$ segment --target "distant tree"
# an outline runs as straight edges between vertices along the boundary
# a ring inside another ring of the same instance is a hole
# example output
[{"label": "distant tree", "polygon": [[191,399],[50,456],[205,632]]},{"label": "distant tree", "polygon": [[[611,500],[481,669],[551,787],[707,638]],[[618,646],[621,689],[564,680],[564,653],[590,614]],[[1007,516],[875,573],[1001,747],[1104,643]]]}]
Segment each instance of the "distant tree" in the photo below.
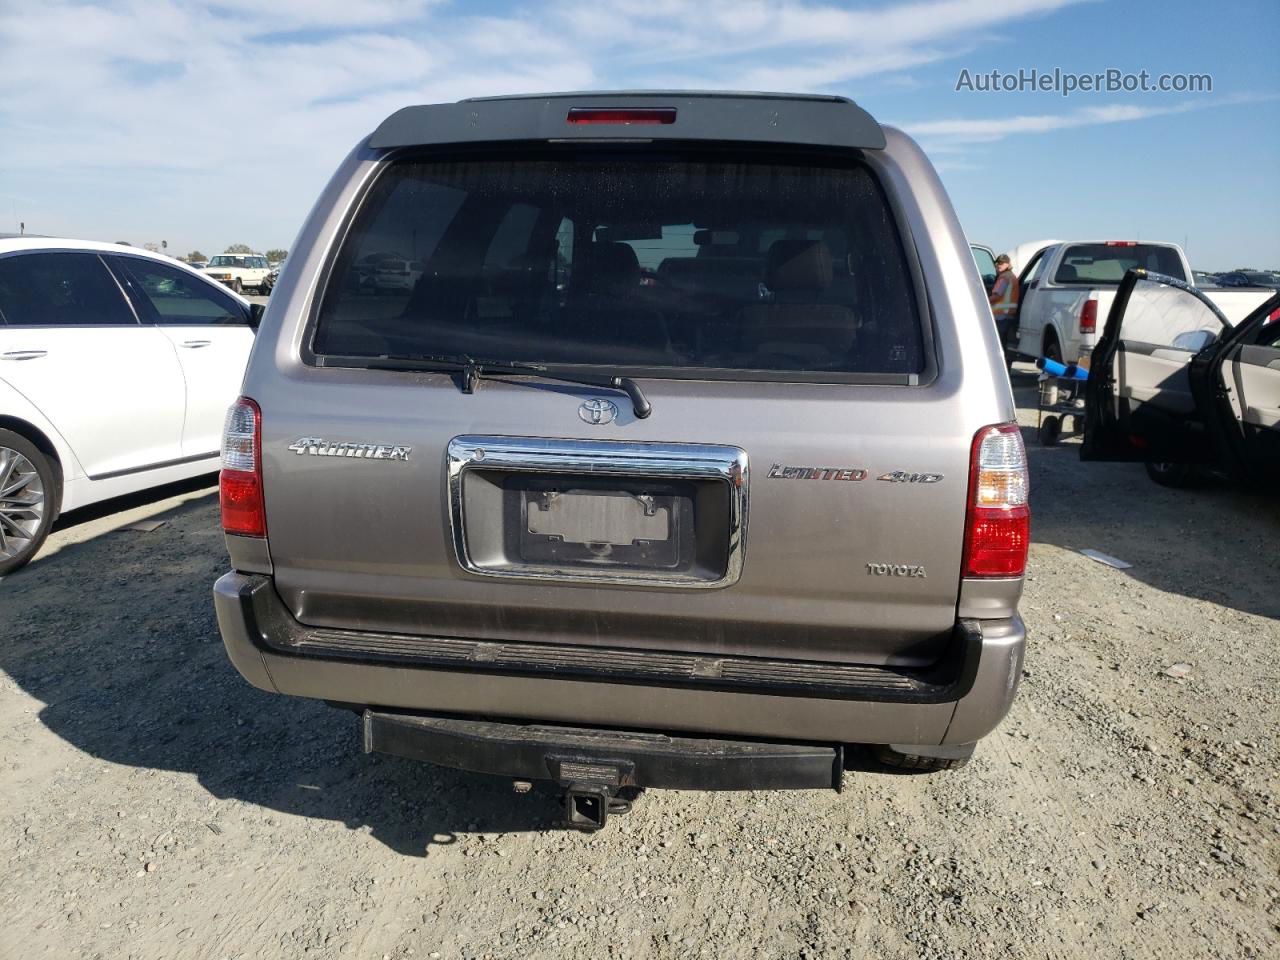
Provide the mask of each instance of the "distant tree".
[{"label": "distant tree", "polygon": [[187,262],[208,262],[208,257],[198,250],[193,250],[183,258]]},{"label": "distant tree", "polygon": [[132,246],[129,242],[121,240],[116,241],[117,245]]},{"label": "distant tree", "polygon": [[148,242],[144,244],[144,249],[150,252],[160,252],[160,246],[156,243],[152,242]]},{"label": "distant tree", "polygon": [[228,246],[225,251],[226,253],[237,254],[250,254],[254,253],[253,248],[245,244],[237,243]]},{"label": "distant tree", "polygon": [[269,262],[274,262],[282,261],[287,258],[288,251],[283,249],[268,249],[265,255]]}]

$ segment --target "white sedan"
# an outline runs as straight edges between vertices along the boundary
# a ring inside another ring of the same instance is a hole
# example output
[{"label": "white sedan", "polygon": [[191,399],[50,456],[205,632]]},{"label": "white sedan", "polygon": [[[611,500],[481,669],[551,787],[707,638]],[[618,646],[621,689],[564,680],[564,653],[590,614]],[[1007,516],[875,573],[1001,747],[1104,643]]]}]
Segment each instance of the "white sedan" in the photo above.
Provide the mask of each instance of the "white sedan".
[{"label": "white sedan", "polygon": [[59,513],[109,498],[218,470],[224,415],[237,395],[262,310],[177,260],[135,248],[96,242],[30,237],[0,239],[0,576],[24,564],[36,553]]}]

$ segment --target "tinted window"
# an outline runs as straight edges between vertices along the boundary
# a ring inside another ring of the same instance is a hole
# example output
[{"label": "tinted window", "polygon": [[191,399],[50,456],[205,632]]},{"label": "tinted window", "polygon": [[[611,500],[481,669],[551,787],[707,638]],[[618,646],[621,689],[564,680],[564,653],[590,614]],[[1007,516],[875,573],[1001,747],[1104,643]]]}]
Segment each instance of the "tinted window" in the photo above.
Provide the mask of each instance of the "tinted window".
[{"label": "tinted window", "polygon": [[1098,285],[1118,284],[1129,269],[1142,268],[1186,281],[1181,259],[1174,248],[1150,244],[1112,245],[1100,244],[1075,244],[1067,248],[1054,279],[1058,284],[1079,283]]},{"label": "tinted window", "polygon": [[[924,367],[922,326],[904,250],[882,192],[865,168],[784,162],[730,162],[715,156],[558,154],[554,157],[398,163],[381,175],[352,224],[321,306],[312,346],[321,355],[363,357],[391,354],[460,354],[516,361],[646,368],[823,373],[919,373]],[[403,284],[380,279],[377,266],[389,258],[421,264]]]},{"label": "tinted window", "polygon": [[9,325],[79,326],[90,325],[136,325],[137,321],[114,280],[96,253],[29,253],[0,258],[0,310]]},{"label": "tinted window", "polygon": [[245,322],[245,312],[235,300],[210,284],[167,265],[136,258],[112,258],[113,265],[118,265],[132,280],[130,292],[143,318],[149,322],[165,324],[241,324]]}]

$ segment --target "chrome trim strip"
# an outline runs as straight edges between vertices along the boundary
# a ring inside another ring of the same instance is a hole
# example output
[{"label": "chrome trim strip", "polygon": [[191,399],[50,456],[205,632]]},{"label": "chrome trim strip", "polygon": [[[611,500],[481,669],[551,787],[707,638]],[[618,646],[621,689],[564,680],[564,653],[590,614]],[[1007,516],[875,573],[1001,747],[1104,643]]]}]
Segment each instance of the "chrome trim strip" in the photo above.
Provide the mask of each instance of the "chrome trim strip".
[{"label": "chrome trim strip", "polygon": [[161,462],[153,463],[138,467],[127,468],[90,476],[87,478],[93,481],[98,481],[116,478],[123,476],[183,465],[204,460],[216,460],[221,457],[221,451],[216,450],[211,452],[198,454]]},{"label": "chrome trim strip", "polygon": [[[483,576],[512,579],[704,589],[729,587],[740,579],[745,559],[749,493],[748,455],[740,448],[726,445],[557,439],[464,435],[450,440],[447,456],[451,527],[457,560],[465,571]],[[537,473],[550,472],[600,476],[638,476],[669,479],[716,480],[727,484],[729,495],[729,542],[725,576],[713,581],[674,577],[660,572],[596,573],[573,569],[542,570],[532,573],[478,566],[472,559],[467,545],[463,492],[466,471],[479,468]]]}]

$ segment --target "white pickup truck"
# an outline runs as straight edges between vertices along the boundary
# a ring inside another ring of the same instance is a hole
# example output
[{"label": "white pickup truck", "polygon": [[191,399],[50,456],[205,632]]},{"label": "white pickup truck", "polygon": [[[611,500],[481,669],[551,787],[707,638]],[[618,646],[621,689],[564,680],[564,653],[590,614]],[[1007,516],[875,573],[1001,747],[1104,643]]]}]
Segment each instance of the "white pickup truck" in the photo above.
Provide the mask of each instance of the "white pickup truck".
[{"label": "white pickup truck", "polygon": [[[1192,271],[1183,251],[1175,244],[1128,241],[1074,241],[1049,244],[1030,257],[1020,275],[1020,298],[1015,330],[1006,342],[1006,353],[1033,358],[1043,356],[1065,362],[1088,360],[1106,319],[1119,284],[1128,269],[1140,267],[1192,283]],[[1276,291],[1269,289],[1216,289],[1204,291],[1233,324],[1239,322]]]}]

